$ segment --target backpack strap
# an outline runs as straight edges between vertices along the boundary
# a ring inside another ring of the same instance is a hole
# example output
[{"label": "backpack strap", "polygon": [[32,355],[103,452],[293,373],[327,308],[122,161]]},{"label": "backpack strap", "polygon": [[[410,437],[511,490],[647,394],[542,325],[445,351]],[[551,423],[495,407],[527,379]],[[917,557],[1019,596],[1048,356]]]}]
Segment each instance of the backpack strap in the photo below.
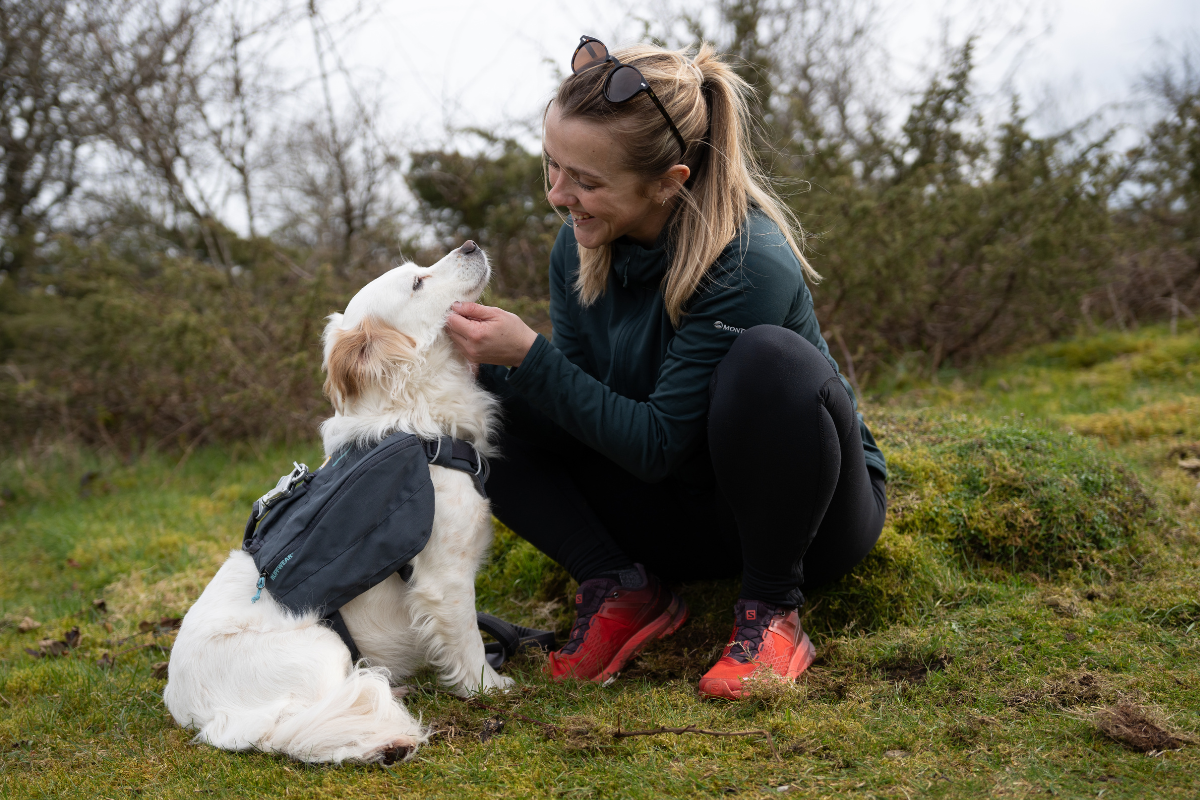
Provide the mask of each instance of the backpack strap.
[{"label": "backpack strap", "polygon": [[352,664],[356,664],[361,659],[361,655],[349,631],[339,610],[336,610],[331,613],[326,615],[324,619],[332,630],[337,633],[347,647],[350,653]]},{"label": "backpack strap", "polygon": [[486,661],[494,668],[498,668],[525,646],[535,646],[545,651],[553,650],[557,644],[554,632],[528,628],[508,622],[484,612],[477,612],[477,624],[480,629],[494,637],[496,641],[485,644]]},{"label": "backpack strap", "polygon": [[483,498],[488,497],[484,486],[490,474],[490,467],[487,461],[471,443],[448,436],[443,436],[436,440],[423,442],[427,458],[430,464],[441,466],[466,472],[472,475],[476,489]]},{"label": "backpack strap", "polygon": [[[494,637],[497,641],[485,644],[485,656],[488,664],[494,668],[498,668],[525,646],[535,646],[545,651],[553,650],[556,645],[555,634],[550,631],[537,630],[510,623],[492,615],[477,611],[477,624],[480,629]],[[357,664],[362,657],[339,610],[325,615],[324,620],[334,632],[338,634],[350,652],[352,664]]]}]

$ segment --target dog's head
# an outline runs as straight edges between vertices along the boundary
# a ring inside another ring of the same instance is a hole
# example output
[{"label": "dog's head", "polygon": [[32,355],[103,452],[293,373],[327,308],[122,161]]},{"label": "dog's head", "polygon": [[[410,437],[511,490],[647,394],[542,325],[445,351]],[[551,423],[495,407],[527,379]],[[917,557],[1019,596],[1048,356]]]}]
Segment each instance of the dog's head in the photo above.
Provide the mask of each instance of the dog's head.
[{"label": "dog's head", "polygon": [[324,334],[324,366],[327,372],[325,391],[339,412],[372,387],[387,387],[390,377],[422,359],[425,352],[440,338],[452,303],[477,300],[491,275],[486,255],[471,240],[430,267],[407,263],[390,270],[365,286],[353,297],[343,314],[330,314]]}]

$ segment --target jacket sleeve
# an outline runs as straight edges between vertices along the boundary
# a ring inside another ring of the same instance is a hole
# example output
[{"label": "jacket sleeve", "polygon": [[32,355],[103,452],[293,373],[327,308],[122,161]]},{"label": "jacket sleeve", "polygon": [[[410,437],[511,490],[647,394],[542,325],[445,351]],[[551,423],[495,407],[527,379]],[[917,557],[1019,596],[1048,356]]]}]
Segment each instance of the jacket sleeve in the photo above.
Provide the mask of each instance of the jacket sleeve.
[{"label": "jacket sleeve", "polygon": [[797,271],[771,262],[783,255],[768,251],[744,262],[736,245],[731,245],[711,273],[705,285],[691,301],[679,329],[669,344],[651,396],[643,403],[618,394],[585,371],[578,362],[582,356],[565,303],[573,277],[552,257],[551,281],[552,305],[564,311],[554,317],[554,344],[540,336],[519,368],[508,373],[506,383],[569,433],[643,481],[658,482],[677,470],[703,444],[708,406],[708,383],[715,368],[731,347],[738,330],[761,324],[783,325],[801,279]]}]

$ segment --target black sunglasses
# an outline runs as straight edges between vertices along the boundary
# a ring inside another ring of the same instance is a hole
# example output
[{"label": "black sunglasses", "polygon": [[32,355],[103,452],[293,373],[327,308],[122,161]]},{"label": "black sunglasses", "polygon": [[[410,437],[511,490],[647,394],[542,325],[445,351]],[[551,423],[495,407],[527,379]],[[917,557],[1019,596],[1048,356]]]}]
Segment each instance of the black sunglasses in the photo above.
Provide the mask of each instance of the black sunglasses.
[{"label": "black sunglasses", "polygon": [[603,88],[604,97],[611,103],[622,103],[628,101],[641,92],[646,92],[668,124],[681,149],[681,158],[687,147],[686,142],[661,102],[638,68],[623,63],[609,53],[606,46],[596,38],[583,35],[574,53],[571,62],[573,73],[577,75],[585,71],[610,62],[616,65],[605,80]]}]

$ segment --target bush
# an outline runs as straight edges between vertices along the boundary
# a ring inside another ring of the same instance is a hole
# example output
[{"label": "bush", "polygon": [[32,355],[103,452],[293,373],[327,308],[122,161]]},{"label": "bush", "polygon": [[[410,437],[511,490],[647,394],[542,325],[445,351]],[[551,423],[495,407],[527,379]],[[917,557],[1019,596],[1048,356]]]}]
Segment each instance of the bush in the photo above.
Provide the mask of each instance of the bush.
[{"label": "bush", "polygon": [[311,439],[316,422],[329,408],[321,395],[321,334],[324,316],[345,305],[352,282],[323,267],[312,277],[300,277],[274,255],[274,247],[246,244],[230,272],[180,255],[143,248],[136,256],[120,256],[103,243],[80,247],[65,239],[58,242],[51,267],[35,291],[0,293],[0,356],[12,380],[0,382],[0,430],[9,442],[68,435],[84,442],[104,444],[124,453],[162,446],[185,450],[206,441]]}]

